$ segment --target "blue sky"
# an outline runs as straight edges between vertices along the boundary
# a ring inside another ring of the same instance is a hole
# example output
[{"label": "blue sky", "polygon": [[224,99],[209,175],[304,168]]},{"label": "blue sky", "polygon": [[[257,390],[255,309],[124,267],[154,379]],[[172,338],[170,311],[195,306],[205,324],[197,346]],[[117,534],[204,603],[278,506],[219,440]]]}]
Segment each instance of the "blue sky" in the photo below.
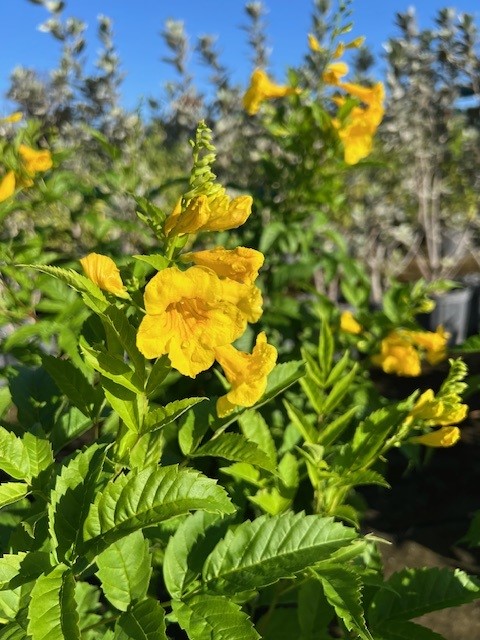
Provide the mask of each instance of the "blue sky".
[{"label": "blue sky", "polygon": [[[247,22],[244,10],[245,0],[67,0],[64,15],[76,16],[87,22],[88,59],[93,61],[99,47],[95,34],[96,16],[101,13],[112,18],[117,46],[126,76],[122,90],[122,102],[128,108],[134,108],[142,97],[162,98],[164,84],[175,77],[174,71],[160,59],[168,53],[159,35],[167,18],[182,20],[193,43],[201,34],[217,34],[223,62],[232,72],[234,81],[245,85],[251,72],[250,53],[245,34],[240,27]],[[55,67],[60,48],[51,36],[39,31],[37,26],[49,16],[45,8],[25,0],[13,0],[2,5],[2,54],[0,64],[0,113],[8,111],[9,107],[4,98],[10,72],[17,65],[31,66],[44,73]],[[354,28],[350,36],[366,35],[368,45],[380,59],[382,52],[382,44],[397,32],[394,23],[395,13],[404,11],[410,6],[415,6],[420,27],[429,27],[437,10],[451,5],[461,12],[473,13],[480,24],[480,0],[459,0],[450,3],[446,0],[352,0]],[[271,70],[275,78],[281,82],[287,67],[300,63],[307,47],[306,34],[310,31],[313,0],[264,0],[268,9],[267,31],[271,55]],[[206,79],[207,71],[192,59],[190,63],[191,70],[201,86]]]}]

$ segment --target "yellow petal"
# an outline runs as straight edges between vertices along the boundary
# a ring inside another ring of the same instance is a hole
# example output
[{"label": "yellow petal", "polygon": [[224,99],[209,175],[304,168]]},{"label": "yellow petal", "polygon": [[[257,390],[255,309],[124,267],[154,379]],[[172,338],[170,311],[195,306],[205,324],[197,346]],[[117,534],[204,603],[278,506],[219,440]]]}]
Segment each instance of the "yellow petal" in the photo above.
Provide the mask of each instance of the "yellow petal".
[{"label": "yellow petal", "polygon": [[4,201],[13,195],[15,191],[15,175],[13,171],[8,171],[5,175],[0,182],[0,202]]},{"label": "yellow petal", "polygon": [[119,270],[115,263],[110,257],[101,254],[91,253],[80,260],[82,266],[87,277],[101,289],[123,298],[129,298],[128,294],[122,282]]},{"label": "yellow petal", "polygon": [[323,74],[323,79],[325,83],[337,86],[339,83],[341,78],[347,74],[349,69],[347,64],[344,62],[334,62],[327,65]]},{"label": "yellow petal", "polygon": [[195,233],[204,227],[208,220],[210,215],[208,200],[204,194],[193,198],[188,204],[184,211],[181,210],[181,199],[177,204],[171,215],[166,220],[164,228],[166,236],[175,235],[182,235],[190,233]]},{"label": "yellow petal", "polygon": [[236,228],[242,225],[250,217],[253,200],[251,196],[241,196],[231,199],[227,196],[213,199],[209,203],[209,213],[208,218],[202,228],[203,231],[222,231]]},{"label": "yellow petal", "polygon": [[409,441],[414,443],[423,444],[430,447],[449,447],[454,445],[460,438],[460,428],[453,426],[445,426],[426,434],[410,438]]},{"label": "yellow petal", "polygon": [[381,352],[371,358],[373,363],[381,367],[387,373],[391,373],[403,376],[408,376],[415,377],[421,375],[421,367],[420,356],[413,346],[404,336],[397,332],[393,332],[381,341]]},{"label": "yellow petal", "polygon": [[256,69],[252,74],[249,86],[243,98],[243,105],[246,111],[249,115],[253,115],[257,113],[262,102],[269,99],[277,98],[299,93],[298,89],[283,85],[278,85],[272,82],[264,70],[260,69]]},{"label": "yellow petal", "polygon": [[345,332],[353,334],[360,334],[363,328],[357,321],[354,317],[352,311],[343,311],[340,317],[340,329]]},{"label": "yellow petal", "polygon": [[15,112],[1,119],[1,121],[5,123],[16,123],[20,121],[23,117],[23,116],[22,112]]},{"label": "yellow petal", "polygon": [[277,359],[277,352],[275,348],[267,343],[266,336],[263,332],[258,335],[252,354],[242,353],[230,345],[216,349],[216,359],[222,367],[226,377],[232,387],[228,393],[218,399],[217,404],[217,412],[220,417],[228,414],[237,406],[251,407],[263,396],[267,383],[267,377],[274,367]]},{"label": "yellow petal", "polygon": [[245,330],[248,316],[244,299],[250,287],[231,280],[222,280],[211,270],[203,267],[195,266],[182,272],[176,267],[165,269],[156,274],[147,285],[145,291],[145,307],[147,314],[140,325],[137,336],[137,347],[148,359],[167,354],[173,367],[185,375],[192,377],[209,368],[214,361],[216,348],[234,342]]},{"label": "yellow petal", "polygon": [[359,36],[345,45],[345,49],[359,48],[362,46],[365,40],[365,36]]},{"label": "yellow petal", "polygon": [[336,47],[334,51],[332,56],[334,59],[338,59],[342,57],[345,51],[345,46],[343,42],[340,42]]},{"label": "yellow petal", "polygon": [[308,35],[308,44],[310,49],[315,52],[321,52],[322,48],[318,40],[315,36],[314,34],[310,33]]},{"label": "yellow petal", "polygon": [[252,284],[258,276],[258,273],[264,261],[264,257],[262,253],[253,249],[242,247],[238,247],[232,250],[228,250],[221,247],[216,247],[215,249],[200,251],[189,253],[183,255],[183,260],[193,262],[197,265],[207,267],[213,270],[219,277],[231,279],[244,284]]},{"label": "yellow petal", "polygon": [[27,173],[33,175],[38,172],[44,172],[50,169],[53,163],[51,155],[48,150],[35,150],[23,144],[19,145],[19,153]]}]

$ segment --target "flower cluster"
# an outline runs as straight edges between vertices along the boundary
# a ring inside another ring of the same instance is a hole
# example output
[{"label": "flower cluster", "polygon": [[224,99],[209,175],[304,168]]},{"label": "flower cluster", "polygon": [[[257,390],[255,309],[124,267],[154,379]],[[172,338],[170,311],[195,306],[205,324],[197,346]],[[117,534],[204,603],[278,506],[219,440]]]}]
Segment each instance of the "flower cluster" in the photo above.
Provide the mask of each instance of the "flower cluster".
[{"label": "flower cluster", "polygon": [[435,332],[421,331],[413,331],[405,329],[398,329],[391,332],[381,341],[380,353],[372,356],[372,362],[382,368],[384,372],[405,376],[415,377],[421,375],[421,363],[423,356],[429,364],[434,365],[444,360],[447,355],[447,343],[449,335],[440,325]]},{"label": "flower cluster", "polygon": [[[14,194],[17,187],[30,187],[33,183],[33,179],[37,173],[46,172],[52,167],[52,159],[50,151],[34,149],[24,144],[20,144],[18,148],[18,154],[19,166],[15,171],[12,169],[7,170],[0,180],[0,203],[6,200]],[[11,123],[15,123],[22,119],[22,113],[16,112],[2,119],[2,122]]]},{"label": "flower cluster", "polygon": [[[324,82],[344,90],[350,98],[354,98],[356,102],[347,113],[345,117],[336,118],[332,121],[344,146],[344,159],[347,164],[356,164],[371,153],[373,137],[384,115],[384,101],[385,95],[383,83],[379,82],[370,87],[366,87],[355,83],[343,82],[342,78],[348,73],[348,65],[341,61],[330,63],[326,68],[323,75]],[[335,101],[341,109],[347,102],[346,96],[336,96]]]},{"label": "flower cluster", "polygon": [[[137,331],[137,348],[150,360],[167,354],[172,367],[184,375],[194,377],[211,367],[216,360],[221,366],[232,388],[216,402],[218,415],[224,416],[239,406],[249,407],[256,403],[264,393],[268,375],[276,364],[277,350],[268,344],[264,332],[259,334],[251,354],[241,352],[232,345],[244,333],[248,323],[257,322],[262,315],[262,295],[255,282],[264,260],[263,253],[243,246],[228,250],[221,247],[174,256],[178,237],[203,231],[217,231],[235,228],[244,223],[251,213],[252,199],[249,195],[231,199],[222,187],[212,181],[215,177],[200,159],[198,152],[196,165],[192,171],[190,196],[185,194],[164,222],[163,229],[167,247],[166,253],[173,264],[157,272],[146,285],[144,295],[144,316]],[[86,275],[102,289],[119,297],[129,297],[115,263],[109,258],[95,253],[80,260]],[[204,140],[203,147],[211,151],[208,140]],[[202,135],[208,130],[203,124]],[[197,132],[197,143],[202,139]]]}]

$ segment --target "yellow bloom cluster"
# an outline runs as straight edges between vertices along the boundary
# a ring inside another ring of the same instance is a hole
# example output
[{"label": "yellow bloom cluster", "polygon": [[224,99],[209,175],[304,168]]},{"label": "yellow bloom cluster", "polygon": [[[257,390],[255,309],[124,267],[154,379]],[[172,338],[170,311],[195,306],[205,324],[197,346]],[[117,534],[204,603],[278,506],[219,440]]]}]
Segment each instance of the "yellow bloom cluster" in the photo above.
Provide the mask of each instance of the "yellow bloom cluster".
[{"label": "yellow bloom cluster", "polygon": [[468,406],[461,403],[460,398],[457,394],[449,394],[442,396],[436,397],[432,389],[427,389],[419,398],[408,416],[406,424],[421,422],[423,426],[439,426],[440,428],[425,434],[411,437],[409,441],[415,443],[423,444],[432,447],[446,447],[454,445],[460,439],[460,429],[455,425],[464,420],[467,414]]},{"label": "yellow bloom cluster", "polygon": [[421,361],[422,355],[432,365],[439,363],[447,357],[447,342],[449,335],[440,325],[435,332],[412,331],[401,329],[393,331],[381,341],[380,353],[372,356],[372,362],[380,367],[387,373],[392,373],[402,376],[419,376],[421,372]]},{"label": "yellow bloom cluster", "polygon": [[[340,81],[348,72],[348,66],[342,61],[330,63],[326,68],[323,75],[324,82],[342,89],[362,103],[362,105],[354,106],[344,120],[334,119],[333,123],[337,130],[344,147],[344,159],[347,164],[356,164],[371,153],[373,137],[382,120],[384,113],[383,103],[385,96],[383,83],[379,82],[371,87],[365,87],[359,84]],[[338,97],[336,101],[341,107],[345,102],[345,97]],[[334,57],[339,57],[343,52],[338,51]]]},{"label": "yellow bloom cluster", "polygon": [[[238,351],[232,344],[244,333],[248,323],[257,322],[262,314],[262,295],[255,282],[264,260],[263,253],[246,247],[231,249],[217,247],[213,249],[184,253],[177,263],[156,273],[146,285],[144,295],[145,314],[137,331],[137,347],[146,358],[151,359],[167,354],[172,367],[184,375],[194,377],[219,362],[232,388],[216,402],[218,416],[228,415],[236,406],[249,407],[256,403],[264,393],[268,375],[276,364],[277,354],[275,347],[269,345],[263,332],[259,334],[251,354]],[[179,201],[171,214],[166,218],[163,229],[167,244],[167,256],[172,259],[177,237],[202,231],[217,231],[231,229],[243,224],[251,213],[252,199],[249,195],[231,199],[219,185],[207,179],[199,193]],[[86,275],[102,289],[122,298],[128,296],[115,263],[108,257],[93,253],[82,259],[81,263]],[[181,268],[186,263],[189,267]]]},{"label": "yellow bloom cluster", "polygon": [[[5,201],[13,195],[17,186],[31,186],[36,173],[48,171],[52,166],[52,158],[49,150],[36,150],[26,145],[21,144],[18,149],[21,166],[19,176],[12,170],[7,171],[0,181],[0,202]],[[15,123],[21,119],[22,114],[17,112],[3,119],[4,122]]]},{"label": "yellow bloom cluster", "polygon": [[259,110],[261,103],[267,100],[300,93],[299,89],[283,85],[278,85],[270,79],[264,70],[260,69],[256,69],[252,74],[249,86],[243,98],[243,105],[248,115],[255,115]]}]

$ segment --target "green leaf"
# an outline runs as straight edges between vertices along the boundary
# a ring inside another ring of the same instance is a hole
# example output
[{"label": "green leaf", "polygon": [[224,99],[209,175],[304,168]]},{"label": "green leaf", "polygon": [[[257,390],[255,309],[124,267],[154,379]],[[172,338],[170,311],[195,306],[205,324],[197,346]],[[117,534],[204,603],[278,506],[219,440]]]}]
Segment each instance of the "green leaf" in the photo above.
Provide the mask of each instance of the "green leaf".
[{"label": "green leaf", "polygon": [[92,559],[115,541],[136,530],[153,525],[197,509],[215,513],[233,513],[235,510],[223,488],[217,485],[215,481],[191,469],[180,469],[176,465],[159,468],[151,467],[138,472],[133,471],[126,475],[120,475],[113,481],[109,482],[103,491],[98,494],[96,501],[91,507],[84,526],[84,541],[81,552]]},{"label": "green leaf", "polygon": [[255,630],[251,621],[238,605],[223,596],[205,595],[198,595],[186,601],[172,601],[172,607],[180,625],[186,632],[190,640],[256,640],[261,637]]},{"label": "green leaf", "polygon": [[209,589],[227,594],[259,588],[275,582],[283,578],[292,578],[295,574],[328,557],[332,552],[351,543],[356,537],[355,531],[328,518],[316,515],[294,514],[289,512],[275,517],[261,516],[252,522],[248,521],[229,531],[223,540],[219,542],[206,561],[203,570],[203,578]]},{"label": "green leaf", "polygon": [[24,434],[23,438],[19,438],[2,427],[0,427],[0,468],[14,478],[24,480],[29,482],[40,474],[40,472],[49,467],[53,462],[53,455],[50,442],[45,439],[39,438],[28,432]]},{"label": "green leaf", "polygon": [[146,599],[136,603],[120,616],[115,626],[115,631],[114,640],[168,640],[165,630],[165,614],[163,609],[159,603],[151,598]]},{"label": "green leaf", "polygon": [[133,255],[132,257],[147,264],[151,266],[158,271],[160,271],[168,267],[170,263],[169,259],[160,254],[151,254],[149,255]]},{"label": "green leaf", "polygon": [[357,372],[357,367],[355,364],[350,371],[336,383],[327,396],[322,404],[322,414],[330,414],[334,409],[336,409],[351,388],[351,386]]},{"label": "green leaf", "polygon": [[418,624],[408,621],[403,621],[397,620],[393,625],[387,622],[385,625],[380,625],[374,629],[375,636],[375,640],[445,640],[444,636],[438,634],[430,629]]},{"label": "green leaf", "polygon": [[101,316],[107,334],[112,333],[126,351],[138,377],[141,381],[143,387],[145,380],[145,359],[136,346],[136,329],[129,321],[124,312],[114,305],[110,305]]},{"label": "green leaf", "polygon": [[14,621],[9,623],[4,627],[0,630],[0,640],[31,640],[31,637],[27,635],[26,630],[16,621]]},{"label": "green leaf", "polygon": [[286,400],[282,400],[291,422],[300,434],[305,442],[311,444],[316,443],[317,439],[317,433],[315,428],[303,413],[303,412],[292,405]]},{"label": "green leaf", "polygon": [[471,602],[479,598],[480,590],[480,582],[458,569],[454,571],[446,568],[421,568],[419,569],[405,569],[392,575],[385,583],[385,588],[379,590],[370,604],[368,619],[372,629],[387,620],[395,624],[397,620],[408,620],[422,615],[426,613]]},{"label": "green leaf", "polygon": [[132,432],[137,433],[141,432],[148,403],[146,396],[142,393],[134,392],[115,382],[101,375],[101,382],[106,398],[108,402],[124,423]]},{"label": "green leaf", "polygon": [[87,431],[92,428],[92,420],[84,415],[77,407],[72,407],[66,412],[58,417],[49,436],[53,449],[55,453],[59,452],[64,446],[78,437]]},{"label": "green leaf", "polygon": [[298,636],[303,640],[315,640],[327,632],[327,628],[333,617],[333,611],[325,596],[324,592],[319,581],[312,579],[303,583],[300,587],[298,593],[298,605],[297,612],[299,627]]},{"label": "green leaf", "polygon": [[324,319],[321,323],[318,351],[318,358],[320,366],[326,376],[330,372],[333,358],[334,344],[333,335],[328,322]]},{"label": "green leaf", "polygon": [[188,587],[197,577],[201,571],[204,557],[209,553],[218,540],[216,540],[208,551],[203,554],[206,532],[221,521],[218,515],[201,511],[197,511],[186,518],[179,526],[174,534],[170,538],[165,551],[163,566],[163,573],[165,585],[173,598],[182,599]]},{"label": "green leaf", "polygon": [[99,302],[107,304],[106,299],[99,287],[86,277],[70,269],[66,269],[44,265],[29,265],[23,264],[17,266],[31,268],[43,273],[50,275],[59,279],[67,284],[80,293],[85,293],[92,298]]},{"label": "green leaf", "polygon": [[258,412],[254,410],[249,410],[242,414],[238,421],[240,427],[244,436],[250,441],[256,443],[276,465],[277,453],[274,441],[269,428],[262,415]]},{"label": "green leaf", "polygon": [[145,390],[148,398],[154,397],[157,393],[160,386],[172,369],[168,357],[165,355],[158,358],[154,363],[148,376]]},{"label": "green leaf", "polygon": [[52,546],[58,560],[62,560],[66,558],[75,557],[77,547],[81,541],[83,523],[96,494],[98,479],[105,459],[106,447],[93,444],[84,451],[79,452],[63,467],[56,479],[55,487],[52,491],[48,511],[49,530],[52,540]]},{"label": "green leaf", "polygon": [[97,344],[96,348],[92,348],[83,341],[81,344],[81,349],[87,363],[94,369],[105,377],[135,393],[143,391],[143,382],[137,375],[133,368],[120,357],[109,353],[103,346]]},{"label": "green leaf", "polygon": [[352,406],[347,411],[331,422],[319,429],[319,433],[317,437],[317,443],[325,447],[327,447],[335,442],[349,425],[351,419],[356,413],[358,409],[356,406]]},{"label": "green leaf", "polygon": [[193,398],[188,398],[171,402],[164,407],[157,407],[148,413],[145,420],[145,430],[150,431],[160,429],[174,421],[184,413],[197,404],[208,399],[204,397],[195,397]]},{"label": "green leaf", "polygon": [[354,632],[357,636],[363,640],[373,640],[372,636],[366,626],[364,617],[364,613],[362,605],[361,582],[358,576],[354,570],[339,566],[333,566],[329,567],[324,567],[314,573],[320,581],[327,599],[334,609],[337,615],[343,622],[348,630]]},{"label": "green leaf", "polygon": [[28,485],[24,483],[12,482],[8,482],[0,484],[0,509],[8,505],[16,502],[27,496],[30,492]]},{"label": "green leaf", "polygon": [[275,462],[270,459],[254,442],[250,442],[241,435],[232,433],[223,433],[209,441],[194,452],[190,454],[192,458],[199,457],[220,457],[233,462],[245,462],[261,468],[270,472],[275,472]]},{"label": "green leaf", "polygon": [[101,402],[101,396],[97,390],[92,387],[87,379],[79,369],[73,365],[70,361],[43,354],[42,357],[42,363],[44,368],[53,379],[61,392],[65,394],[71,403],[75,406],[87,417],[94,417],[96,409]]},{"label": "green leaf", "polygon": [[43,575],[38,578],[32,590],[29,608],[29,617],[28,632],[34,640],[80,640],[79,619],[74,595],[75,589],[75,582],[72,572],[64,565],[60,564],[49,573]]},{"label": "green leaf", "polygon": [[133,600],[141,600],[146,597],[152,569],[148,541],[145,540],[141,531],[136,531],[131,534],[120,539],[111,545],[96,558],[96,563],[98,567],[97,575],[101,581],[104,594],[114,607],[122,611],[126,611]]},{"label": "green leaf", "polygon": [[258,620],[257,627],[261,633],[261,637],[265,640],[290,640],[297,638],[300,640],[315,640],[324,639],[318,634],[319,628],[316,629],[317,635],[312,637],[301,635],[300,627],[296,615],[292,614],[293,608],[277,607],[271,612],[267,612]]},{"label": "green leaf", "polygon": [[11,590],[36,579],[43,573],[51,569],[49,555],[47,552],[36,551],[28,553],[20,552],[16,554],[4,554],[0,559],[0,589],[3,590],[7,589]]}]

